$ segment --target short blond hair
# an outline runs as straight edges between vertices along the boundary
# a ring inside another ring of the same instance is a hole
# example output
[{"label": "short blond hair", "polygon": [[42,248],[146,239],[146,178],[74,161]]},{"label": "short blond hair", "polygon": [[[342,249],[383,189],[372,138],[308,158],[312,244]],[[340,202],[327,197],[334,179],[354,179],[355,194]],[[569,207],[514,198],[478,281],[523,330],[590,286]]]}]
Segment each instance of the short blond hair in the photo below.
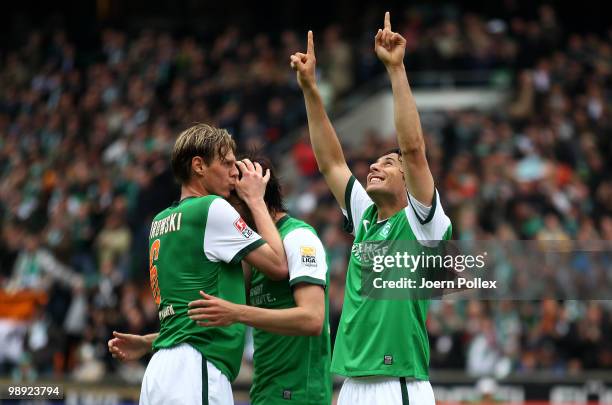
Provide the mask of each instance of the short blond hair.
[{"label": "short blond hair", "polygon": [[215,127],[205,124],[199,123],[183,131],[178,137],[173,148],[171,159],[171,165],[174,176],[180,184],[188,182],[191,177],[191,165],[193,157],[200,156],[208,166],[216,158],[223,160],[230,151],[235,152],[236,148],[235,142],[227,130]]}]

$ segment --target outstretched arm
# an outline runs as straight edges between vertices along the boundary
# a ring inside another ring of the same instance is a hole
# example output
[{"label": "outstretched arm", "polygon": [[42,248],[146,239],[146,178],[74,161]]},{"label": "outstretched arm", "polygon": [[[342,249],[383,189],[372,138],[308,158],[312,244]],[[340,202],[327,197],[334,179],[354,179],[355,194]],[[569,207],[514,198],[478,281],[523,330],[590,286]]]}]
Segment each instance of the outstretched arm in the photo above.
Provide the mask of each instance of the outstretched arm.
[{"label": "outstretched arm", "polygon": [[410,194],[420,202],[428,206],[432,203],[434,191],[434,181],[426,159],[425,146],[419,115],[408,81],[405,68],[403,62],[406,44],[406,40],[398,33],[391,31],[390,14],[386,11],[383,30],[379,29],[375,38],[375,51],[379,59],[384,63],[392,85],[394,105],[394,119],[399,145],[402,155],[402,161],[406,186]]},{"label": "outstretched arm", "polygon": [[284,309],[269,309],[237,304],[200,292],[203,299],[190,302],[188,315],[201,326],[210,327],[228,326],[234,323],[241,323],[276,334],[287,335],[300,335],[313,336],[321,334],[325,315],[325,298],[323,286],[302,283],[295,286],[293,295],[297,307]]},{"label": "outstretched arm", "polygon": [[123,361],[137,360],[146,354],[152,351],[152,344],[159,334],[157,333],[142,335],[125,334],[114,331],[113,334],[114,337],[108,341],[108,348],[113,357]]},{"label": "outstretched arm", "polygon": [[292,67],[296,72],[298,84],[302,90],[304,96],[311,142],[319,168],[334,196],[342,208],[345,208],[344,195],[348,181],[352,175],[346,163],[339,140],[326,112],[316,84],[315,72],[316,62],[313,37],[312,31],[308,31],[308,38],[307,53],[294,53],[290,58]]}]

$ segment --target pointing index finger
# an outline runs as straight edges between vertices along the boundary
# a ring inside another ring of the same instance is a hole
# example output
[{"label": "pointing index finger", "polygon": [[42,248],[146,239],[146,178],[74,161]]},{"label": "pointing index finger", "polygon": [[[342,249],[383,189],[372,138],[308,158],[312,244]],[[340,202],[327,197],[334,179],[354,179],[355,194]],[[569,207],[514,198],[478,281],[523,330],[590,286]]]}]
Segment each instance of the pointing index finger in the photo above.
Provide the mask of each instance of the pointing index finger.
[{"label": "pointing index finger", "polygon": [[384,28],[387,29],[391,30],[390,13],[388,10],[386,13],[385,11],[384,24]]},{"label": "pointing index finger", "polygon": [[313,33],[310,29],[308,32],[307,39],[307,54],[310,55],[314,56],[314,46]]}]

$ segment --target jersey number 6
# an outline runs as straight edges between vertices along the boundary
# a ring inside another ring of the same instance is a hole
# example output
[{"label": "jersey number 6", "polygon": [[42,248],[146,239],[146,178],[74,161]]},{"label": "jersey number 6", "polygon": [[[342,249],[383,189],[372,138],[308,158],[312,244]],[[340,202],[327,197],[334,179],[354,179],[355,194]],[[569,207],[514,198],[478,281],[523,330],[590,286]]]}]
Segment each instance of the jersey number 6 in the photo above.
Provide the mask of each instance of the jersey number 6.
[{"label": "jersey number 6", "polygon": [[157,266],[152,263],[158,259],[160,247],[160,239],[156,239],[152,244],[150,250],[149,270],[150,274],[150,283],[154,299],[156,304],[159,307],[161,300],[158,278]]}]

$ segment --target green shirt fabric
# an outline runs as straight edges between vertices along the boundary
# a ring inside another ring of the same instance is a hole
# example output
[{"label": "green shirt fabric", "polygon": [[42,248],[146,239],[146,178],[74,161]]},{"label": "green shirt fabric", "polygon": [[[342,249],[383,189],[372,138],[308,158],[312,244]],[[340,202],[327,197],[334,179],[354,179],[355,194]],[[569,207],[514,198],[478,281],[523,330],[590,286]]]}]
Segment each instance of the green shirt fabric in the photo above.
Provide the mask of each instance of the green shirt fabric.
[{"label": "green shirt fabric", "polygon": [[[250,394],[252,405],[300,404],[307,405],[331,404],[332,384],[330,369],[330,358],[331,352],[328,317],[328,295],[325,291],[325,317],[322,333],[318,336],[282,336],[257,329],[253,330],[254,344],[254,376]],[[253,269],[250,293],[250,304],[259,307],[273,309],[291,308],[296,306],[293,296],[293,288],[300,283],[307,283],[326,286],[329,280],[325,252],[315,230],[304,222],[285,215],[276,223],[287,254],[289,269],[289,280],[273,281],[267,278],[259,271]]]},{"label": "green shirt fabric", "polygon": [[416,202],[409,195],[410,205],[383,221],[378,221],[378,210],[361,185],[352,177],[347,185],[345,196],[347,227],[355,236],[347,271],[344,303],[334,348],[331,371],[348,377],[377,376],[407,377],[428,381],[429,347],[426,323],[429,300],[377,300],[362,296],[362,271],[359,254],[361,244],[373,241],[418,240],[441,240],[450,239],[452,231],[451,225],[441,206],[436,191],[427,218],[420,217],[413,206]]},{"label": "green shirt fabric", "polygon": [[161,325],[159,335],[152,345],[154,350],[172,347],[182,343],[190,344],[232,381],[236,378],[240,367],[244,347],[245,325],[235,324],[228,327],[215,327],[207,328],[199,326],[187,316],[188,303],[193,300],[200,299],[199,290],[226,300],[241,304],[245,304],[244,278],[240,262],[244,256],[264,243],[263,239],[249,228],[227,201],[217,196],[187,198],[159,213],[153,220],[149,238],[150,258],[149,267],[152,292],[158,306]]}]

